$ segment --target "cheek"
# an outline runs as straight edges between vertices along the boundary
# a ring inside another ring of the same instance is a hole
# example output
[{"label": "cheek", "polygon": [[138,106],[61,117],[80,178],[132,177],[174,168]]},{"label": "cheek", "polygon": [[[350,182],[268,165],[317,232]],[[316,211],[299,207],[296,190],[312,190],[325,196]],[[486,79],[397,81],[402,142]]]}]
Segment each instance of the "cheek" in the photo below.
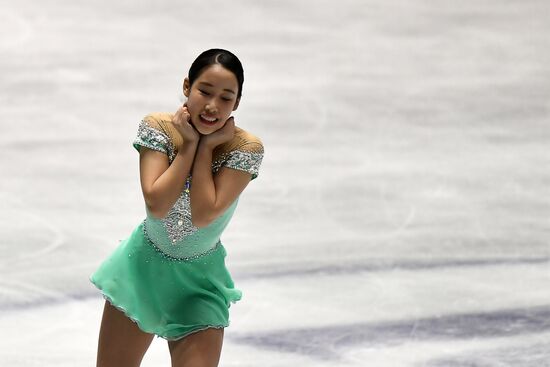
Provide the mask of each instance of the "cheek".
[{"label": "cheek", "polygon": [[225,110],[224,110],[222,114],[220,116],[220,121],[223,125],[227,119],[231,116],[231,111]]},{"label": "cheek", "polygon": [[228,114],[229,116],[232,113],[235,105],[235,103],[231,102],[230,103],[224,104],[223,108],[224,112]]},{"label": "cheek", "polygon": [[187,101],[187,106],[188,110],[191,115],[195,114],[197,111],[197,102],[195,98],[190,97]]}]

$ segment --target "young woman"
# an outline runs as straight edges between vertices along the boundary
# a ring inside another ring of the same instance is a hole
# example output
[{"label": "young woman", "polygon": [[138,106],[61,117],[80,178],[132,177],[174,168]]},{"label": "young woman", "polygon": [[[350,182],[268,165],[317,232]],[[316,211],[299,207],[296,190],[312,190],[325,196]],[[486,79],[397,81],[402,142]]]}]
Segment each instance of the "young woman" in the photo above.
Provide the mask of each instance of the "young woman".
[{"label": "young woman", "polygon": [[188,100],[175,114],[157,113],[146,116],[139,125],[137,137],[133,144],[140,154],[140,177],[146,210],[146,218],[115,250],[89,278],[106,298],[99,338],[97,366],[138,366],[155,335],[167,339],[173,366],[217,366],[222,348],[223,330],[229,323],[228,311],[230,304],[241,299],[241,292],[236,289],[224,261],[226,252],[219,238],[232,216],[239,196],[251,180],[257,177],[263,154],[263,145],[258,138],[236,126],[231,113],[236,110],[240,102],[244,77],[241,62],[230,52],[219,48],[204,51],[193,63],[183,85],[183,91]]}]

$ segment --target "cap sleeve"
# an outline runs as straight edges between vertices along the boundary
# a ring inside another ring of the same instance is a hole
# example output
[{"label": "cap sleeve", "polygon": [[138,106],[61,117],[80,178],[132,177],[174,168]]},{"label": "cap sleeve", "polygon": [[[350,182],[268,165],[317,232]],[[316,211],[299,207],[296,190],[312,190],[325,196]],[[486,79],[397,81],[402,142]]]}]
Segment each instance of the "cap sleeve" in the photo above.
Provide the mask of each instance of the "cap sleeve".
[{"label": "cap sleeve", "polygon": [[263,159],[264,151],[263,144],[257,138],[252,141],[245,142],[245,143],[232,150],[227,154],[227,158],[221,166],[247,172],[251,174],[253,180],[259,175],[259,169]]},{"label": "cap sleeve", "polygon": [[144,147],[161,152],[170,156],[171,145],[170,138],[165,132],[161,130],[157,121],[147,116],[139,123],[136,139],[133,142],[133,147],[139,152],[141,147]]}]

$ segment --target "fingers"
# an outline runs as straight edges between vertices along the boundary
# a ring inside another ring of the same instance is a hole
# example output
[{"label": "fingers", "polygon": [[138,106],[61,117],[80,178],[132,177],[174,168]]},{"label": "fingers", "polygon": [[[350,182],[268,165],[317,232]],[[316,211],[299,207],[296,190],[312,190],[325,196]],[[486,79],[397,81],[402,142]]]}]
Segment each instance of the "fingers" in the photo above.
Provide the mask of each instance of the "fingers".
[{"label": "fingers", "polygon": [[187,122],[190,122],[190,115],[186,105],[184,105],[178,109],[175,115],[175,118],[176,122],[181,122],[179,121],[183,120]]},{"label": "fingers", "polygon": [[189,123],[191,122],[191,118],[190,114],[188,110],[187,104],[187,100],[180,109],[184,115],[183,116],[186,122],[187,121]]},{"label": "fingers", "polygon": [[232,116],[227,120],[226,121],[225,126],[234,127],[235,125],[234,117]]},{"label": "fingers", "polygon": [[183,111],[184,117],[187,122],[190,122],[191,117],[189,112],[186,106],[185,105],[182,109]]}]

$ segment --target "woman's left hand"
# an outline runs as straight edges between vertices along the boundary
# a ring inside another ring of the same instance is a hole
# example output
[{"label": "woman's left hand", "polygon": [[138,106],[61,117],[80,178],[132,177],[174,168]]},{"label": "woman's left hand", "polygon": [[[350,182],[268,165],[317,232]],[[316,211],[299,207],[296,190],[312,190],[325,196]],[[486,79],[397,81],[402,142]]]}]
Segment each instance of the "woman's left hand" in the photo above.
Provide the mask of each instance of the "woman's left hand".
[{"label": "woman's left hand", "polygon": [[216,131],[211,134],[201,137],[201,142],[207,146],[208,148],[213,149],[219,145],[229,141],[234,137],[235,129],[235,125],[234,118],[230,117],[226,122],[223,127]]}]

